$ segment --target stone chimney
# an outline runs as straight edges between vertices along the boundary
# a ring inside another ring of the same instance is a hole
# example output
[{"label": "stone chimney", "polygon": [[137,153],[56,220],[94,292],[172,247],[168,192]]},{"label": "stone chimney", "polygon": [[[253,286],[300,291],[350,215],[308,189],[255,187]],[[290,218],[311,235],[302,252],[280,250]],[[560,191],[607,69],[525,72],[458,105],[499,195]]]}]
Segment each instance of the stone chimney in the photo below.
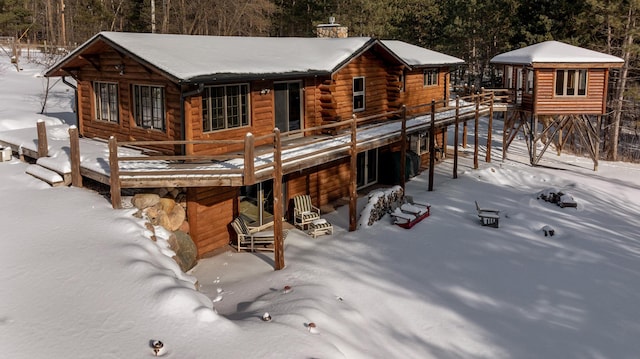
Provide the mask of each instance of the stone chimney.
[{"label": "stone chimney", "polygon": [[335,23],[335,17],[329,17],[329,24],[321,24],[317,25],[317,37],[322,38],[344,38],[348,37],[348,28],[339,24]]}]

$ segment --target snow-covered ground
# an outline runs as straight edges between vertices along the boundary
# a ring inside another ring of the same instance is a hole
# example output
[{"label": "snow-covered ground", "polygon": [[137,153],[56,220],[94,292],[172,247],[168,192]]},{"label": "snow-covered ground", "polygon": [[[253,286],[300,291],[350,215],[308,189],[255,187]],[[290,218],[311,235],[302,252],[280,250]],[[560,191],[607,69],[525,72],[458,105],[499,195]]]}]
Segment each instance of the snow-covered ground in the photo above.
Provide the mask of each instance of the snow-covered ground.
[{"label": "snow-covered ground", "polygon": [[[24,173],[26,165],[17,160],[0,163],[0,358],[153,358],[152,340],[164,342],[163,356],[169,358],[577,358],[637,358],[640,351],[640,204],[640,166],[621,163],[600,162],[599,170],[593,173],[590,159],[545,154],[544,168],[527,165],[524,142],[517,140],[510,147],[509,160],[501,162],[499,142],[494,144],[493,162],[473,171],[470,156],[462,156],[458,179],[453,179],[450,159],[438,165],[434,191],[428,193],[426,172],[408,183],[407,192],[417,201],[431,203],[432,215],[408,231],[393,225],[387,216],[369,228],[349,233],[347,207],[322,215],[336,227],[335,234],[314,239],[294,229],[286,239],[284,270],[274,272],[272,254],[227,252],[201,261],[189,274],[183,274],[168,256],[164,240],[151,241],[143,223],[128,210],[112,210],[107,199],[85,188],[52,188]],[[50,125],[73,123],[71,90],[59,81],[43,116],[37,113],[42,109],[43,80],[37,76],[43,69],[23,61],[19,74],[6,57],[0,57],[0,131],[33,126],[38,118]],[[562,208],[536,198],[540,192],[553,189],[570,193],[578,204],[578,208]],[[474,202],[501,210],[500,228],[480,227]],[[554,236],[544,236],[543,228],[554,228]],[[265,311],[272,315],[269,323],[260,320]]]}]

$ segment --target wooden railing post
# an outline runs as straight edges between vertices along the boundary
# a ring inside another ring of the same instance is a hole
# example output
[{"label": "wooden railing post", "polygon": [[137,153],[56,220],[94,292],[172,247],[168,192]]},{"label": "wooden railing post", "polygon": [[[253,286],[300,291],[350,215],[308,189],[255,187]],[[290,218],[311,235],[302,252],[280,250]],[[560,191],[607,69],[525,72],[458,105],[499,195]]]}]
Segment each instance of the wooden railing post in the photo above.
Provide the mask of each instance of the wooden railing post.
[{"label": "wooden railing post", "polygon": [[479,168],[478,158],[479,154],[479,112],[480,100],[479,95],[475,95],[475,104],[474,129],[474,170]]},{"label": "wooden railing post", "polygon": [[255,139],[252,133],[247,133],[245,137],[244,146],[244,185],[251,185],[255,183]]},{"label": "wooden railing post", "polygon": [[41,119],[37,121],[37,128],[38,150],[38,157],[48,157],[48,142],[45,122]]},{"label": "wooden railing post", "polygon": [[78,130],[76,126],[69,126],[70,150],[70,161],[71,167],[72,185],[75,187],[83,187],[82,177],[80,171],[80,156],[79,137]]},{"label": "wooden railing post", "polygon": [[454,139],[454,148],[453,171],[453,177],[454,179],[458,177],[457,169],[458,167],[458,158],[459,152],[458,154],[459,136],[459,114],[460,104],[459,97],[457,97],[456,100],[455,112]]},{"label": "wooden railing post", "polygon": [[433,191],[433,187],[435,168],[435,130],[436,132],[435,123],[435,100],[432,100],[431,105],[431,116],[429,136],[429,174],[428,191]]},{"label": "wooden railing post", "polygon": [[282,191],[282,177],[283,175],[281,153],[282,153],[281,146],[280,130],[276,127],[274,130],[274,155],[273,195],[274,237],[274,267],[276,271],[285,268],[284,255],[283,218]]},{"label": "wooden railing post", "polygon": [[112,206],[114,209],[118,209],[122,208],[121,197],[121,188],[119,174],[118,152],[117,141],[115,137],[111,136],[108,143],[109,151],[110,180],[110,190]]},{"label": "wooden railing post", "polygon": [[407,121],[406,112],[406,105],[402,105],[402,117],[401,138],[401,142],[400,165],[400,186],[405,194],[406,176],[406,155],[407,149],[406,126],[406,119]]},{"label": "wooden railing post", "polygon": [[492,136],[493,119],[494,113],[494,94],[492,91],[490,94],[490,106],[488,123],[487,136],[487,140],[486,153],[485,162],[490,163],[491,161]]},{"label": "wooden railing post", "polygon": [[350,168],[349,191],[349,231],[355,231],[357,228],[357,121],[355,113],[352,117],[351,128],[350,160]]}]

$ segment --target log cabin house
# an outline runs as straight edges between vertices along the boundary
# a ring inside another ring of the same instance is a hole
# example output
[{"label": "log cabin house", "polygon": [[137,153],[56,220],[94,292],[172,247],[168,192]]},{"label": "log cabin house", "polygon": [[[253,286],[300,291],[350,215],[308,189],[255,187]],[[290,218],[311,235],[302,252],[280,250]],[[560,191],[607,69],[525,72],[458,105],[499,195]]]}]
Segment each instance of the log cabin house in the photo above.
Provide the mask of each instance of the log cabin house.
[{"label": "log cabin house", "polygon": [[[597,163],[599,143],[599,127],[601,116],[607,112],[607,91],[610,68],[621,68],[624,62],[621,58],[556,41],[547,41],[497,55],[491,59],[491,63],[502,67],[504,87],[512,91],[513,97],[511,101],[515,106],[511,117],[505,124],[503,152],[503,159],[510,142],[521,129],[529,141],[529,152],[531,164],[536,165],[549,145],[553,142],[559,154],[568,139],[580,141],[594,161],[594,169],[597,169]],[[545,145],[538,154],[536,146],[539,140]]]},{"label": "log cabin house", "polygon": [[[228,37],[133,33],[100,32],[50,68],[45,75],[49,77],[71,77],[76,79],[78,128],[81,136],[127,142],[165,156],[180,156],[186,163],[199,157],[241,153],[248,148],[241,143],[251,134],[256,147],[268,145],[276,127],[286,143],[312,142],[323,136],[335,136],[341,128],[322,129],[340,121],[399,112],[403,106],[414,108],[437,101],[448,100],[449,69],[463,60],[398,41],[386,41],[365,37],[327,38],[278,38]],[[358,150],[356,167],[345,152],[298,160],[296,166],[284,167],[281,183],[274,183],[275,175],[249,178],[230,176],[207,180],[138,181],[133,187],[176,186],[187,187],[187,217],[200,257],[235,240],[228,224],[241,213],[260,223],[272,221],[276,213],[288,214],[290,198],[298,194],[309,194],[318,207],[350,195],[349,178],[356,170],[358,188],[364,188],[376,183],[383,164],[378,162],[381,153],[399,149],[397,139],[393,141],[370,141],[368,147]],[[281,202],[274,197],[274,193],[283,193]],[[391,116],[381,116],[378,121],[390,120]]]}]

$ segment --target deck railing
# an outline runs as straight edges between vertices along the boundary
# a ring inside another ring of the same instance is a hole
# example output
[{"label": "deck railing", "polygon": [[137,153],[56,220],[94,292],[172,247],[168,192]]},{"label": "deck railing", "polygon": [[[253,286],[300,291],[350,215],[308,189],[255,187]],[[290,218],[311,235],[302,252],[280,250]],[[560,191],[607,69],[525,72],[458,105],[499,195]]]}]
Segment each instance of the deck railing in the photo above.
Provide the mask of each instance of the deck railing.
[{"label": "deck railing", "polygon": [[[304,142],[288,141],[284,147],[286,155],[277,160],[276,154],[282,154],[281,135],[277,129],[271,134],[255,137],[250,132],[241,140],[138,141],[118,142],[114,136],[109,139],[109,150],[110,180],[112,203],[116,207],[120,202],[121,188],[144,187],[154,187],[161,183],[189,183],[193,186],[206,186],[214,184],[231,186],[250,185],[271,178],[276,171],[276,163],[281,163],[282,168],[291,170],[307,168],[310,163],[320,164],[342,156],[349,156],[351,151],[358,146],[357,132],[364,129],[374,131],[378,127],[400,122],[402,126],[402,131],[393,135],[399,137],[418,130],[443,127],[455,123],[465,114],[465,121],[478,116],[481,107],[490,108],[494,102],[495,91],[456,98],[455,105],[441,101],[434,101],[428,104],[414,107],[404,107],[399,110],[358,118],[354,115],[353,119],[287,132],[287,138],[305,138]],[[188,146],[191,145],[236,146],[240,151],[218,155],[165,155],[133,156],[119,153],[118,148],[124,147],[165,146]],[[430,116],[430,123],[408,124],[407,120],[422,116]],[[309,134],[326,134],[323,136],[305,136]],[[182,177],[182,182],[174,180]]]}]

